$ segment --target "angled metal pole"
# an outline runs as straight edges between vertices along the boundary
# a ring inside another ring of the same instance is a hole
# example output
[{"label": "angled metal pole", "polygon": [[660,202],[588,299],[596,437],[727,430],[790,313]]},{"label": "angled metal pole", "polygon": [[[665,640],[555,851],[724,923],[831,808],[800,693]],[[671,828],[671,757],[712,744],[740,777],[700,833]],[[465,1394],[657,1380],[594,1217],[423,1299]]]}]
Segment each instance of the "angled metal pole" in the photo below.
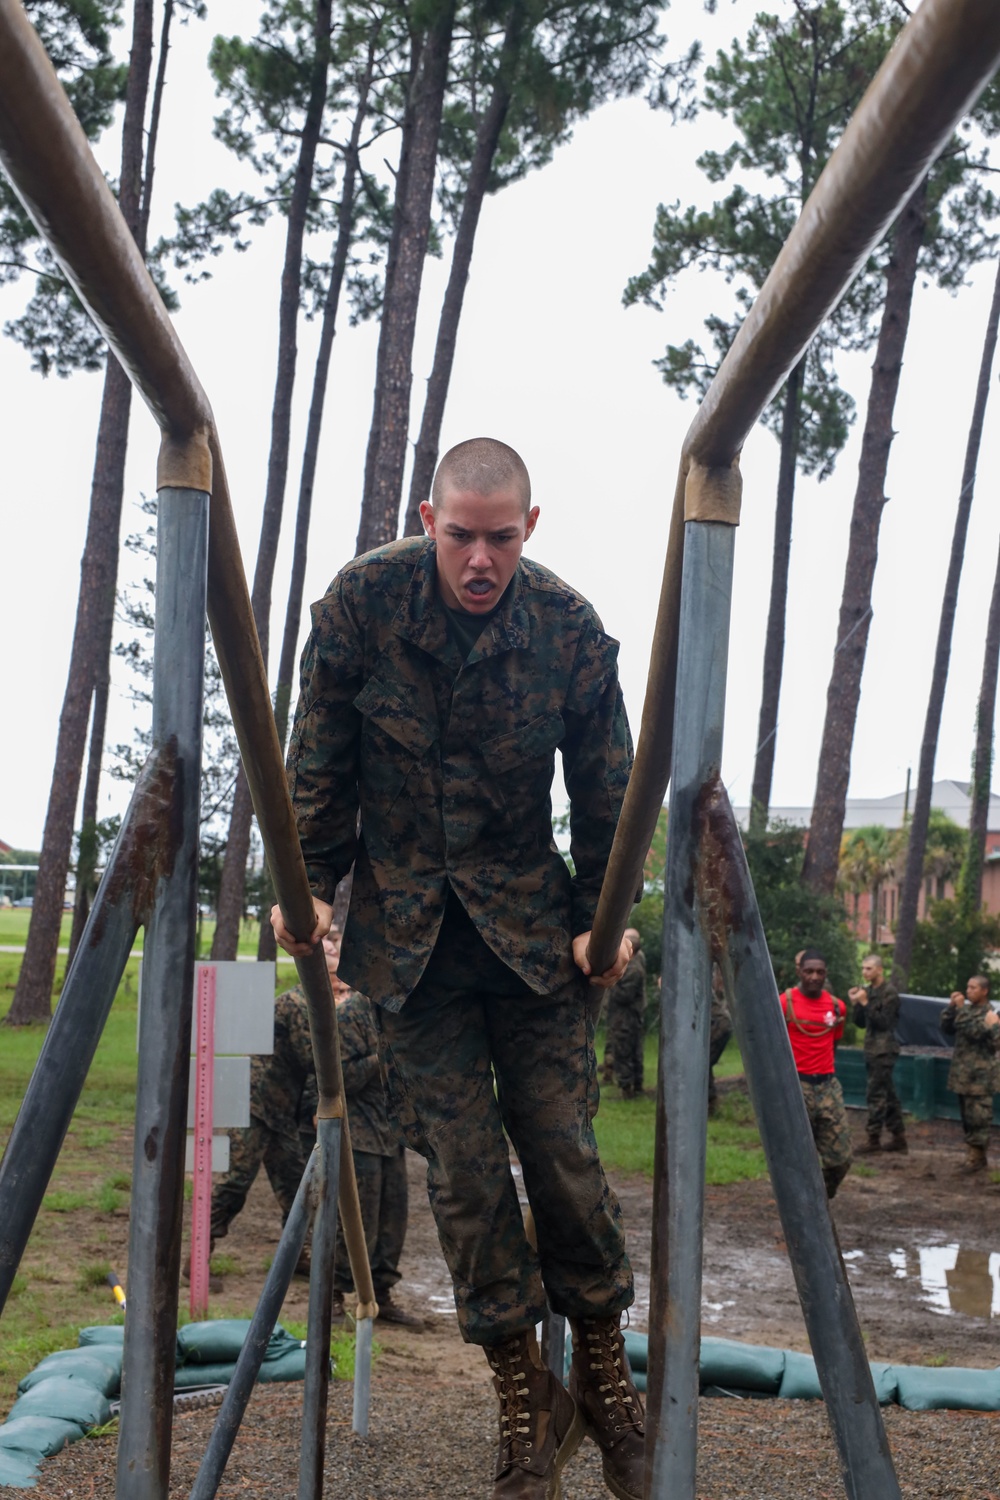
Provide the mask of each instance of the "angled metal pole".
[{"label": "angled metal pole", "polygon": [[319,1157],[318,1149],[314,1148],[299,1186],[234,1371],[218,1414],[190,1496],[190,1500],[213,1500],[224,1473],[272,1334],[304,1244],[311,1215]]},{"label": "angled metal pole", "polygon": [[768,949],[737,824],[721,781],[705,786],[697,813],[702,852],[697,880],[714,950],[719,958],[753,1104],[802,1309],[840,1459],[845,1494],[852,1500],[899,1500],[900,1493],[853,1299],[831,1215],[780,1004]]},{"label": "angled metal pole", "polygon": [[703,783],[717,776],[721,761],[735,526],[728,523],[689,523],[686,528],[681,606],[680,642],[665,885],[663,962],[654,1175],[647,1414],[646,1495],[691,1500],[695,1494],[702,1272],[702,1237],[706,1144],[711,965],[693,873],[697,862],[699,829],[695,815]]},{"label": "angled metal pole", "polygon": [[141,772],[79,946],[70,968],[0,1165],[0,1311],[4,1305],[85,1082],[138,929],[147,914],[158,875],[169,867],[172,796],[174,789],[174,750],[169,744],[154,749]]},{"label": "angled metal pole", "polygon": [[307,1330],[305,1380],[298,1494],[299,1500],[318,1500],[323,1491],[323,1469],[325,1457],[326,1421],[330,1367],[330,1338],[337,1221],[337,1197],[342,1141],[342,1120],[319,1118],[317,1122],[317,1148],[319,1160],[317,1201],[312,1243]]},{"label": "angled metal pole", "polygon": [[160,488],[158,513],[153,695],[153,746],[172,745],[175,759],[175,792],[170,813],[170,865],[160,873],[144,947],[125,1335],[116,1491],[119,1500],[168,1500],[181,1241],[187,1100],[190,1053],[198,857],[205,614],[209,495],[203,490]]}]

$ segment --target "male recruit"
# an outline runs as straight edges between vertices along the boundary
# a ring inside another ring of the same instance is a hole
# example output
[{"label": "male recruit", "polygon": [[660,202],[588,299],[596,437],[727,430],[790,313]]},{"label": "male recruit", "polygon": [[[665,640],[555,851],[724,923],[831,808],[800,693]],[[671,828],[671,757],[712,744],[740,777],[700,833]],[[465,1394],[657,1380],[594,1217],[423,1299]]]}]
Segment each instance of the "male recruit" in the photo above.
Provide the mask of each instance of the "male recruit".
[{"label": "male recruit", "polygon": [[[347,564],[313,612],[288,763],[289,781],[318,920],[313,935],[290,935],[275,909],[275,934],[288,952],[306,952],[327,930],[336,883],[355,865],[340,975],[373,1001],[391,1109],[408,1143],[426,1157],[430,1200],[453,1283],[461,1332],[486,1351],[501,1409],[494,1500],[550,1500],[559,1493],[561,1470],[586,1433],[600,1445],[605,1483],[620,1500],[640,1500],[643,1468],[643,1412],[627,1366],[619,1323],[634,1294],[619,1205],[604,1176],[591,1123],[598,1099],[587,953],[591,925],[630,768],[632,748],[617,675],[617,650],[588,601],[522,552],[539,519],[524,462],[507,444],[485,437],[460,444],[444,456],[421,514],[427,536],[393,542]],[[569,1393],[542,1364],[533,1329],[549,1307],[569,1318],[574,1344]],[[555,847],[551,819],[551,786],[558,749],[569,799],[572,872]],[[527,1242],[504,1131],[517,1152],[537,1231],[537,1251]],[[608,988],[626,969],[631,947],[624,939],[613,966],[593,982]]]}]

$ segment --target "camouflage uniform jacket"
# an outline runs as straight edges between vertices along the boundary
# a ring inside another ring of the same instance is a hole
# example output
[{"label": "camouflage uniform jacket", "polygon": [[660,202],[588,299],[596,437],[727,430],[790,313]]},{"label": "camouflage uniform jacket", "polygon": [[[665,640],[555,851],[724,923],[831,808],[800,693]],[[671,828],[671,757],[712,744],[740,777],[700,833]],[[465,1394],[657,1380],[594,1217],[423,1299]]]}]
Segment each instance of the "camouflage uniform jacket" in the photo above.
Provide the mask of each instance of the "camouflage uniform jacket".
[{"label": "camouflage uniform jacket", "polygon": [[644,953],[640,949],[631,958],[621,978],[611,992],[614,1006],[622,1010],[634,1011],[640,1016],[644,1016],[646,1007],[646,965]]},{"label": "camouflage uniform jacket", "polygon": [[[289,782],[311,887],[318,897],[331,902],[337,882],[356,861],[340,971],[345,980],[392,1011],[400,1008],[419,980],[436,941],[449,881],[487,945],[538,994],[551,993],[575,977],[570,938],[590,929],[631,763],[631,743],[617,676],[617,643],[605,634],[592,607],[548,570],[522,557],[503,602],[465,662],[450,636],[437,592],[435,549],[426,539],[409,538],[389,544],[346,565],[312,613],[313,627],[302,658],[300,695],[289,753]],[[570,800],[573,877],[552,838],[550,790],[558,747]]]},{"label": "camouflage uniform jacket", "polygon": [[887,980],[878,985],[865,986],[869,1001],[864,1005],[854,1004],[853,1019],[855,1024],[865,1029],[864,1050],[866,1057],[899,1055],[900,1045],[895,1034],[900,1012],[900,999],[897,991]]},{"label": "camouflage uniform jacket", "polygon": [[941,1030],[946,1036],[954,1037],[954,1050],[947,1083],[948,1088],[957,1094],[992,1095],[1000,1090],[1000,1059],[996,1056],[1000,1043],[1000,1027],[986,1027],[985,1016],[988,1006],[982,1005],[973,1006],[966,1003],[959,1007],[950,1004],[943,1010],[940,1021]]},{"label": "camouflage uniform jacket", "polygon": [[[385,1098],[378,1061],[378,1039],[370,1001],[364,996],[352,991],[336,1008],[342,1069],[352,1150],[393,1157],[398,1152],[401,1141],[389,1123]],[[319,1104],[314,1074],[307,1085],[306,1098],[314,1115]]]},{"label": "camouflage uniform jacket", "polygon": [[296,987],[275,999],[273,1054],[252,1056],[250,1066],[250,1112],[278,1134],[297,1137],[303,1094],[308,1081],[312,1079],[314,1088],[314,1066],[307,1004],[303,989]]}]

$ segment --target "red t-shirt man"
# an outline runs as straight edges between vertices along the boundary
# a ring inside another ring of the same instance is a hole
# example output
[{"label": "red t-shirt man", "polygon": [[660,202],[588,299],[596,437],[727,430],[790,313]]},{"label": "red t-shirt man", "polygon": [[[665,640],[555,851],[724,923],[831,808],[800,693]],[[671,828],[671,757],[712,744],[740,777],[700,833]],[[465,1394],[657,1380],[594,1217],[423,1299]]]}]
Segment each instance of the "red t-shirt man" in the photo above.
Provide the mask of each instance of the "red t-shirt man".
[{"label": "red t-shirt man", "polygon": [[[834,1074],[834,1044],[843,1034],[846,1012],[846,1004],[824,989],[820,983],[818,996],[795,986],[780,997],[787,1024],[796,1069],[799,1074],[816,1076]],[[815,984],[803,979],[808,990],[815,990]]]}]

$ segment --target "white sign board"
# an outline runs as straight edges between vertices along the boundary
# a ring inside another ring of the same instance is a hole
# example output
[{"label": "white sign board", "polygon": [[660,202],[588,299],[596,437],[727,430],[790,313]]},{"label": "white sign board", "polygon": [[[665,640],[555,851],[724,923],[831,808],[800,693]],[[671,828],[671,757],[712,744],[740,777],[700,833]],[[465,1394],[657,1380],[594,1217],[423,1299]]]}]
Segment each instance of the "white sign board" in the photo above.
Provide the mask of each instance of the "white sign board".
[{"label": "white sign board", "polygon": [[[212,1136],[212,1158],[211,1169],[213,1173],[225,1173],[229,1171],[230,1153],[230,1141],[228,1135],[220,1134]],[[186,1141],[185,1172],[191,1174],[194,1170],[194,1134],[189,1134]]]},{"label": "white sign board", "polygon": [[[244,1128],[250,1125],[250,1058],[246,1056],[216,1056],[214,1056],[212,1125],[214,1129]],[[190,1131],[195,1126],[195,1080],[196,1060],[193,1056],[190,1061],[187,1126]]]},{"label": "white sign board", "polygon": [[[212,962],[198,960],[196,964],[194,984],[196,993],[198,967],[212,967],[215,972],[215,1054],[271,1054],[273,1050],[275,967],[273,962],[242,962],[238,961]],[[142,966],[140,962],[139,981],[139,1021],[141,1026],[142,1000]]]}]

